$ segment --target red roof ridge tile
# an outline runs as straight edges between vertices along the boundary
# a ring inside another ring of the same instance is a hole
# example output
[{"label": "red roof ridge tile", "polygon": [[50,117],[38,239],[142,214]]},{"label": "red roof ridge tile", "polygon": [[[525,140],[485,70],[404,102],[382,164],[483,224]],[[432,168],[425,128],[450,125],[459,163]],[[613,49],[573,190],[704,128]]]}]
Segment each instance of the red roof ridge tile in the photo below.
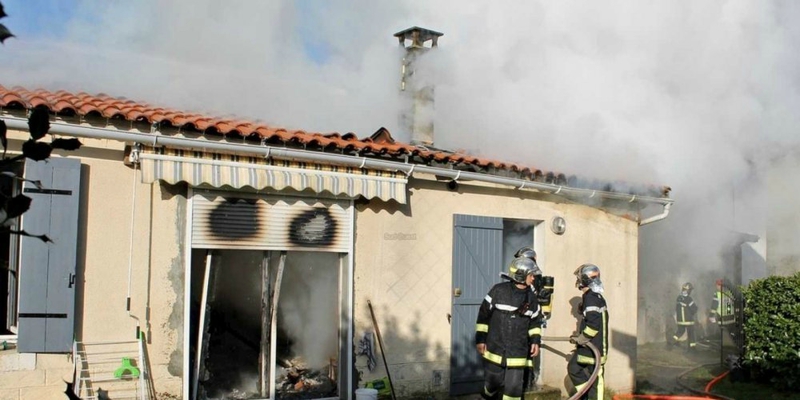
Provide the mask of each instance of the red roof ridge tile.
[{"label": "red roof ridge tile", "polygon": [[[104,93],[92,95],[82,91],[75,93],[63,90],[51,91],[37,88],[33,92],[19,86],[7,87],[0,84],[0,107],[18,105],[25,108],[44,107],[55,113],[70,110],[77,115],[84,116],[95,114],[107,118],[120,118],[135,122],[161,123],[180,128],[193,128],[202,134],[239,135],[245,138],[254,135],[265,141],[302,144],[306,146],[315,144],[325,149],[333,147],[342,152],[354,151],[359,154],[372,153],[376,155],[405,156],[416,156],[425,161],[435,161],[440,163],[461,164],[474,167],[507,169],[529,177],[534,180],[566,180],[566,175],[549,172],[520,164],[488,159],[459,150],[452,152],[439,149],[422,147],[396,141],[384,126],[370,136],[360,140],[353,132],[342,133],[338,132],[321,133],[275,127],[258,120],[241,119],[234,116],[220,117],[156,106],[122,97],[113,97]],[[667,187],[662,187],[662,193],[669,193]]]}]

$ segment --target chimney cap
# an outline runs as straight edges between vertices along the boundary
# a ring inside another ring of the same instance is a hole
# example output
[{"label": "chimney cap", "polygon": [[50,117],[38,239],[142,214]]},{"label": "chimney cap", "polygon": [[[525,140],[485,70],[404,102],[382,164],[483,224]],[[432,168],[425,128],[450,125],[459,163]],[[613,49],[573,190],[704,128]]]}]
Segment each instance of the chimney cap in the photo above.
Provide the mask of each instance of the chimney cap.
[{"label": "chimney cap", "polygon": [[393,34],[399,39],[401,46],[405,40],[411,40],[412,42],[411,47],[421,47],[424,42],[431,40],[434,48],[437,44],[438,37],[445,35],[439,32],[416,26],[414,26]]}]

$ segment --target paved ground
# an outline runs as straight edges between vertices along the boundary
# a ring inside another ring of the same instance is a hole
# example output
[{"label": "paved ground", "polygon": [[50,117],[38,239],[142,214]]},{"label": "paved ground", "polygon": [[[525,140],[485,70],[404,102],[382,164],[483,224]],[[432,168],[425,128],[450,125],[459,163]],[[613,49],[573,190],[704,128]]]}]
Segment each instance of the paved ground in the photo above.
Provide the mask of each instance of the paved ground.
[{"label": "paved ground", "polygon": [[[669,346],[664,343],[657,343],[638,346],[637,351],[637,390],[646,390],[647,392],[669,394],[692,394],[677,383],[677,378],[682,374],[696,367],[709,364],[719,364],[720,360],[719,348],[712,345],[700,345],[694,350],[688,352],[685,343],[680,347]],[[688,384],[692,383],[689,378],[683,383]]]},{"label": "paved ground", "polygon": [[[664,343],[657,343],[637,346],[637,366],[636,377],[638,390],[648,393],[654,393],[678,395],[691,395],[692,393],[677,383],[677,379],[680,375],[697,367],[720,362],[720,351],[718,346],[710,343],[703,345],[698,345],[695,350],[689,352],[685,343],[680,346],[668,346]],[[702,389],[706,382],[695,379],[687,375],[682,382],[696,389]],[[468,395],[454,398],[458,400],[481,400],[480,395]]]}]

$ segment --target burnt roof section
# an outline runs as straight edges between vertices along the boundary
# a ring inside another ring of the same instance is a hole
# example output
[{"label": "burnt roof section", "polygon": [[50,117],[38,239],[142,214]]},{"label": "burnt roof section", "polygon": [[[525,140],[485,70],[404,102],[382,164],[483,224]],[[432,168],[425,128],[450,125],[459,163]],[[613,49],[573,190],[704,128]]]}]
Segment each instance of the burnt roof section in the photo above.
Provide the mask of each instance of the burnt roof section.
[{"label": "burnt roof section", "polygon": [[509,177],[586,189],[598,190],[667,198],[670,188],[665,186],[635,185],[624,182],[612,182],[596,180],[540,169],[520,164],[473,156],[461,151],[452,151],[408,144],[396,141],[387,129],[382,127],[369,137],[360,140],[355,133],[321,133],[287,129],[245,119],[216,117],[203,114],[155,106],[121,97],[113,97],[103,93],[92,95],[83,92],[73,93],[61,90],[55,92],[39,89],[31,91],[21,87],[6,88],[0,84],[0,110],[45,108],[60,117],[69,118],[119,120],[155,125],[160,128],[177,128],[184,132],[210,137],[240,138],[255,144],[266,143],[326,152],[401,161]]}]

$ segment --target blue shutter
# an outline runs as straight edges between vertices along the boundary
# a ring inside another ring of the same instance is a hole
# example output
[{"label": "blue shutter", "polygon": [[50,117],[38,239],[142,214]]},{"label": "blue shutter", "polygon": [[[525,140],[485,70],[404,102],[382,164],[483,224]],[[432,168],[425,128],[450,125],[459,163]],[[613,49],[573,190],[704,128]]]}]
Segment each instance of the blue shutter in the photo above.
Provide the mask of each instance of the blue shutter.
[{"label": "blue shutter", "polygon": [[36,238],[22,237],[20,242],[19,293],[19,327],[18,351],[24,353],[59,353],[71,351],[74,337],[75,280],[78,227],[80,180],[80,163],[79,159],[52,158],[45,161],[36,162],[26,159],[24,173],[25,179],[41,181],[42,190],[29,182],[24,182],[23,193],[33,199],[30,210],[23,214],[21,227],[28,233],[36,235],[46,234],[53,242],[46,243]]},{"label": "blue shutter", "polygon": [[[475,325],[480,304],[492,286],[500,281],[499,275],[503,267],[502,253],[503,245],[503,218],[462,215],[454,215],[453,246],[453,300],[451,326],[451,361],[450,365],[451,381],[450,392],[451,396],[481,392],[483,385],[483,374],[482,361],[474,346]],[[455,290],[461,291],[457,296]]]}]

